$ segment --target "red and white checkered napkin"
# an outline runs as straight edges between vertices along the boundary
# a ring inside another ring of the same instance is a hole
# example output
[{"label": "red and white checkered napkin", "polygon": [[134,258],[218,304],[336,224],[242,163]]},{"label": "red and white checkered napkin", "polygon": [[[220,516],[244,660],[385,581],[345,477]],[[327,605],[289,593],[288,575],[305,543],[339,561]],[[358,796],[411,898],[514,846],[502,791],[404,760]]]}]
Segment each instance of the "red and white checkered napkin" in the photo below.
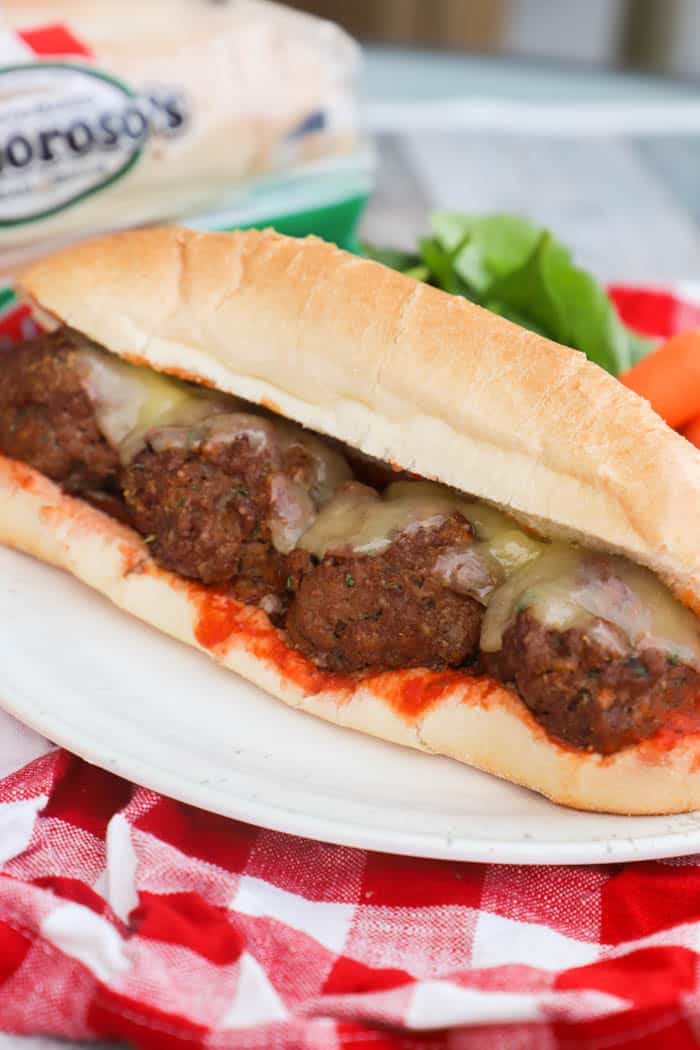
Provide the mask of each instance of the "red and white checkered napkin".
[{"label": "red and white checkered napkin", "polygon": [[[535,1050],[627,1048],[685,1050],[700,1043],[700,858],[610,867],[513,867],[409,859],[319,844],[215,817],[127,783],[61,751],[46,751],[46,743],[0,714],[0,836],[0,1030],[78,1038],[116,1038],[152,1050],[410,1050]],[[700,318],[670,297],[618,290],[618,302],[626,317],[658,336]]]}]

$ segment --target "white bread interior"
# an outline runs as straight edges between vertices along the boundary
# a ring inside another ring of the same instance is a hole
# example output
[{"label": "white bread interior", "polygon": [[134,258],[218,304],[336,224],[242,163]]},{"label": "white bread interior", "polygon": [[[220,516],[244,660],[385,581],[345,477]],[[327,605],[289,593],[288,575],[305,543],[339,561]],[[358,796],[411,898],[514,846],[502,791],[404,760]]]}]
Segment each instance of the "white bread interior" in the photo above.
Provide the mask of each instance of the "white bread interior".
[{"label": "white bread interior", "polygon": [[[209,652],[217,661],[291,706],[340,725],[421,750],[446,755],[542,793],[557,802],[577,808],[627,814],[681,813],[700,807],[700,735],[692,734],[665,741],[661,748],[652,740],[606,757],[558,745],[547,736],[514,693],[486,679],[463,676],[417,719],[396,710],[376,683],[426,672],[391,672],[347,689],[326,688],[312,693],[300,687],[293,677],[253,651],[254,643],[243,628]],[[59,487],[27,466],[0,456],[0,541],[63,568],[126,611],[180,641],[201,649],[196,637],[200,598],[208,592],[157,567],[139,535],[82,501],[68,496]],[[229,600],[249,622],[269,624],[264,613]]]},{"label": "white bread interior", "polygon": [[588,545],[616,550],[655,570],[687,604],[700,609],[700,548],[694,526],[700,518],[700,453],[658,418],[649,405],[579,353],[549,341],[471,304],[314,238],[295,240],[271,232],[197,233],[173,226],[113,235],[71,247],[32,265],[19,277],[19,290],[43,315],[68,324],[114,352],[195,379],[272,408],[308,427],[335,437],[367,453],[488,500],[531,522],[545,533],[577,537]]}]

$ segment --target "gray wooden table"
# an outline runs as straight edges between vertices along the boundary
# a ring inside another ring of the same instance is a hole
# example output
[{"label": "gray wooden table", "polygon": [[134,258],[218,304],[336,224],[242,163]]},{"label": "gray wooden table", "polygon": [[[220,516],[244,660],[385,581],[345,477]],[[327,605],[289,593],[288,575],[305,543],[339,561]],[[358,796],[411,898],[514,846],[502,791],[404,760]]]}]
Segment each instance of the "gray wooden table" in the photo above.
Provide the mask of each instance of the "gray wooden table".
[{"label": "gray wooden table", "polygon": [[[605,280],[661,282],[700,277],[700,86],[641,77],[566,70],[504,60],[376,50],[368,58],[368,119],[380,110],[378,189],[362,222],[364,236],[403,247],[413,246],[431,208],[446,207],[469,212],[512,211],[525,214],[551,228],[573,250],[580,264]],[[538,106],[544,116],[554,107],[561,114],[551,135],[518,130],[524,107],[529,124],[536,122]],[[489,128],[475,102],[481,98],[509,103]],[[467,100],[463,119],[442,100]],[[591,107],[602,107],[591,131]]]},{"label": "gray wooden table", "polygon": [[[428,100],[484,97],[546,105],[552,103],[630,105],[630,114],[639,116],[639,107],[664,103],[670,113],[690,100],[700,100],[700,86],[636,77],[550,69],[527,63],[376,49],[368,52],[366,89],[369,120],[376,118],[375,106],[399,102],[395,118],[383,116],[378,140],[378,188],[362,223],[362,235],[374,241],[410,247],[426,226],[426,216],[432,207],[447,207],[469,211],[509,210],[524,213],[550,226],[575,252],[577,260],[604,279],[663,282],[700,276],[700,125],[675,134],[646,132],[577,136],[575,126],[550,136],[526,134],[517,130],[517,113],[511,130],[475,129],[467,119],[462,126],[444,127],[438,104],[434,122],[424,116],[421,127],[407,127],[405,106],[413,101],[418,107]],[[71,1050],[71,1043],[41,1038],[22,1038],[0,1034],[0,1050]]]}]

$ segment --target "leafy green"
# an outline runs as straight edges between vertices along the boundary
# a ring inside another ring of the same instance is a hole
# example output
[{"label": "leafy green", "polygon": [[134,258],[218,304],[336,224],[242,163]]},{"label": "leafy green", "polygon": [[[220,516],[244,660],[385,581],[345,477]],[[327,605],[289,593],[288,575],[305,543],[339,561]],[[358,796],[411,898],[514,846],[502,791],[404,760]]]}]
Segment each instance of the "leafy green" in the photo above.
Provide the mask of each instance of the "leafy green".
[{"label": "leafy green", "polygon": [[531,254],[519,268],[493,282],[488,291],[493,300],[519,312],[524,319],[534,322],[538,329],[556,341],[583,350],[589,358],[616,375],[630,366],[631,357],[627,336],[605,292],[590,275],[574,267],[566,250],[547,233],[543,233]]},{"label": "leafy green", "polygon": [[417,254],[364,247],[371,257],[453,294],[464,296],[514,322],[557,341],[581,350],[593,361],[614,374],[619,374],[651,350],[653,343],[623,326],[605,291],[590,274],[575,267],[568,250],[548,231],[519,216],[500,214],[473,216],[440,210],[431,216],[433,236],[420,240]]},{"label": "leafy green", "polygon": [[403,274],[421,282],[428,282],[431,276],[430,269],[425,265],[419,264],[403,270]]},{"label": "leafy green", "polygon": [[405,273],[409,269],[419,265],[421,261],[420,256],[416,253],[409,253],[404,251],[374,246],[366,242],[361,245],[364,254],[368,257],[392,269],[398,270]]},{"label": "leafy green", "polygon": [[436,238],[425,238],[419,241],[419,248],[422,259],[437,286],[450,293],[472,298],[468,284],[461,278],[455,267],[455,261],[463,247],[464,241],[460,241],[454,248],[448,249]]},{"label": "leafy green", "polygon": [[431,226],[436,237],[446,249],[454,251],[458,245],[462,245],[455,262],[457,271],[465,282],[477,293],[485,294],[494,279],[505,275],[523,264],[535,248],[542,231],[527,220],[518,216],[497,214],[481,216],[469,216],[446,211],[436,211],[431,216]]},{"label": "leafy green", "polygon": [[529,318],[525,317],[516,310],[500,302],[493,300],[488,300],[481,304],[484,308],[503,317],[508,320],[540,335],[546,336],[547,332],[544,329]]}]

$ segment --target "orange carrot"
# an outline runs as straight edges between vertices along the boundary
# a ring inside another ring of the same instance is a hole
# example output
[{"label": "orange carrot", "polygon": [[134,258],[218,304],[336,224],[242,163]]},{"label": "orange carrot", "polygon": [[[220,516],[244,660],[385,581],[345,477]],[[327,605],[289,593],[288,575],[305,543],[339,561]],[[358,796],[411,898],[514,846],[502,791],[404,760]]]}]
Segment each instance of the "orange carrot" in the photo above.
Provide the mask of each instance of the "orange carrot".
[{"label": "orange carrot", "polygon": [[700,448],[700,416],[697,416],[683,428],[682,433],[689,441],[699,448]]},{"label": "orange carrot", "polygon": [[620,380],[628,387],[648,400],[656,411],[672,427],[679,428],[700,416],[700,329],[683,332],[671,338],[659,348],[620,376]]}]

